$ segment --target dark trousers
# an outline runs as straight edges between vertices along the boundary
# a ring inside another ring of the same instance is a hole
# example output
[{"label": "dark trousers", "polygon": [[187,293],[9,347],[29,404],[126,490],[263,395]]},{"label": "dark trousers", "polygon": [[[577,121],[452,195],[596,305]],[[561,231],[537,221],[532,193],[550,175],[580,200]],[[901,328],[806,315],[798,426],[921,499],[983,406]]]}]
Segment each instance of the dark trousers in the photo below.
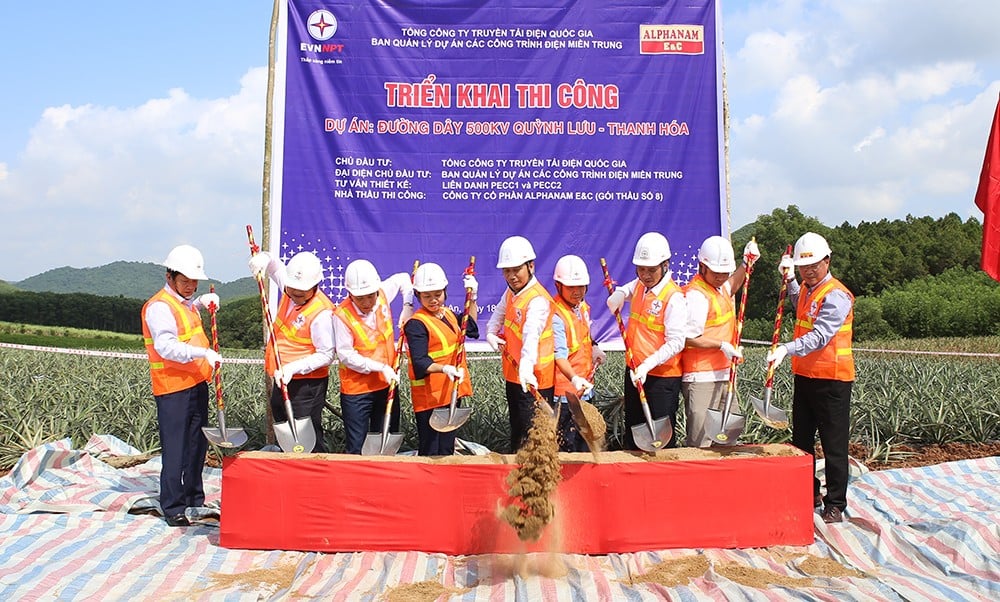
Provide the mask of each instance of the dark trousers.
[{"label": "dark trousers", "polygon": [[202,474],[208,443],[201,429],[207,425],[208,383],[201,383],[188,389],[154,397],[157,408],[157,416],[161,448],[160,503],[164,516],[169,517],[184,514],[186,509],[203,506],[205,497],[203,487]]},{"label": "dark trousers", "polygon": [[[360,454],[364,440],[369,432],[382,432],[388,394],[388,387],[377,391],[360,394],[347,394],[341,393],[341,407],[345,431],[345,440],[346,454]],[[397,395],[393,400],[390,417],[390,432],[399,432],[400,416],[399,399]]]},{"label": "dark trousers", "polygon": [[[667,416],[670,420],[671,428],[675,425],[678,410],[681,385],[681,377],[670,377],[648,376],[643,386],[651,416],[655,420]],[[624,406],[626,427],[624,431],[624,450],[639,450],[633,438],[632,427],[639,424],[646,425],[646,420],[641,405],[637,389],[626,371],[624,386]],[[666,447],[672,448],[677,446],[676,436],[671,432],[671,438]]]},{"label": "dark trousers", "polygon": [[[824,453],[827,493],[824,499],[824,506],[831,506],[844,510],[847,505],[847,488],[849,476],[848,450],[850,431],[850,399],[853,382],[811,378],[795,375],[792,412],[792,442],[795,447],[814,456],[817,429]],[[820,494],[820,481],[814,477],[813,490],[814,496]]]},{"label": "dark trousers", "polygon": [[[524,392],[520,384],[505,381],[505,394],[508,406],[510,430],[510,452],[515,453],[525,442],[534,416],[535,406],[535,398],[531,392]],[[537,390],[547,402],[552,403],[554,392],[554,386]]]},{"label": "dark trousers", "polygon": [[558,437],[559,451],[564,452],[586,452],[591,450],[586,442],[580,432],[573,418],[572,413],[567,402],[561,401],[566,398],[562,395],[559,399]]},{"label": "dark trousers", "polygon": [[[327,395],[329,380],[325,377],[320,378],[304,378],[292,379],[287,386],[290,403],[295,418],[309,417],[314,431],[316,444],[313,451],[323,453],[329,451],[325,444],[322,422],[322,415]],[[280,387],[276,383],[272,388],[270,403],[274,422],[284,422],[288,420],[284,405],[284,399]]]},{"label": "dark trousers", "polygon": [[[434,409],[429,409],[414,413],[418,436],[418,456],[430,456],[453,455],[455,450],[456,431],[440,432],[432,428],[429,421]],[[461,397],[456,403],[456,407],[462,407]],[[448,411],[449,406],[442,406],[442,410]]]}]

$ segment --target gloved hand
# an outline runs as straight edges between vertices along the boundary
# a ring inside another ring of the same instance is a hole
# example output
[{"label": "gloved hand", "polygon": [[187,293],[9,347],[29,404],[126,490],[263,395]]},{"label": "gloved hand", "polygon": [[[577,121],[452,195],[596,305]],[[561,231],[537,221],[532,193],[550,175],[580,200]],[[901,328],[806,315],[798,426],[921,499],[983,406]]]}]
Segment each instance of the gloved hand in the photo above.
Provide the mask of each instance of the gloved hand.
[{"label": "gloved hand", "polygon": [[256,277],[260,275],[264,275],[270,263],[271,259],[270,255],[265,252],[259,252],[251,257],[248,263],[249,268],[252,276]]},{"label": "gloved hand", "polygon": [[528,392],[531,387],[538,389],[538,381],[533,371],[534,366],[526,362],[522,362],[519,366],[519,382],[524,392]]},{"label": "gloved hand", "polygon": [[478,282],[474,275],[470,274],[466,274],[463,278],[463,287],[467,290],[471,290],[471,299],[476,300],[478,296]]},{"label": "gloved hand", "polygon": [[788,353],[788,348],[784,345],[780,345],[773,351],[768,353],[766,360],[769,364],[773,362],[774,367],[777,368]]},{"label": "gloved hand", "polygon": [[649,371],[655,367],[651,358],[642,362],[640,365],[630,372],[630,377],[632,381],[637,387],[645,382]]},{"label": "gloved hand", "polygon": [[459,383],[463,382],[465,374],[463,369],[452,365],[442,365],[442,372],[449,377],[452,381],[456,381]]},{"label": "gloved hand", "polygon": [[571,380],[571,383],[574,389],[582,396],[586,396],[593,389],[594,385],[582,377],[578,376],[574,376]]},{"label": "gloved hand", "polygon": [[595,343],[592,348],[592,358],[593,366],[595,370],[607,360],[606,353]]},{"label": "gloved hand", "polygon": [[379,370],[381,374],[390,386],[398,382],[399,378],[398,374],[394,371],[392,367],[384,363]]},{"label": "gloved hand", "polygon": [[623,306],[626,298],[625,292],[620,289],[616,289],[607,299],[607,306],[612,313],[619,312]]},{"label": "gloved hand", "polygon": [[293,378],[294,374],[291,370],[287,367],[276,369],[273,374],[273,377],[276,383],[279,383],[287,386]]},{"label": "gloved hand", "polygon": [[794,267],[791,255],[784,254],[781,258],[778,268],[780,272],[786,280],[790,281],[794,279]]},{"label": "gloved hand", "polygon": [[212,349],[207,348],[205,352],[205,358],[208,362],[210,366],[214,368],[214,367],[223,360],[220,354]]},{"label": "gloved hand", "polygon": [[760,256],[760,252],[757,244],[754,239],[751,239],[744,248],[743,255],[743,260],[748,268],[753,266],[756,261]]},{"label": "gloved hand", "polygon": [[214,293],[205,293],[197,298],[196,302],[206,309],[210,309],[208,308],[213,302],[217,311],[220,306],[220,300],[218,295]]},{"label": "gloved hand", "polygon": [[408,304],[404,303],[400,316],[398,325],[401,329],[405,323],[411,318],[414,312],[414,308],[412,303]]},{"label": "gloved hand", "polygon": [[487,341],[491,347],[495,352],[500,350],[500,347],[506,344],[505,339],[493,333],[489,333],[487,336]]},{"label": "gloved hand", "polygon": [[727,342],[721,342],[720,349],[727,359],[731,361],[735,358],[739,359],[743,358],[742,348],[734,347],[731,343]]}]

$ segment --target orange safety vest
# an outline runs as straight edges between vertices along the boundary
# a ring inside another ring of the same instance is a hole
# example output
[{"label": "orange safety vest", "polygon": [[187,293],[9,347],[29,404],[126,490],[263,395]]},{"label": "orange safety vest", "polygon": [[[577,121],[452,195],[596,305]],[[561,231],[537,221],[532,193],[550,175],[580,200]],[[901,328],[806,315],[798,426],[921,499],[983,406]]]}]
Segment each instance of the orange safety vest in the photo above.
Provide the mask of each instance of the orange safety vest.
[{"label": "orange safety vest", "polygon": [[794,374],[811,378],[845,381],[855,381],[855,370],[852,350],[853,308],[854,295],[838,280],[832,277],[827,281],[814,288],[808,296],[800,295],[797,307],[794,338],[798,338],[813,330],[815,320],[819,313],[826,296],[833,290],[841,290],[850,298],[852,305],[844,323],[825,347],[803,356],[792,356],[792,370]]},{"label": "orange safety vest", "polygon": [[[685,294],[691,291],[697,291],[705,296],[709,304],[703,335],[708,338],[738,344],[733,340],[735,333],[735,313],[733,297],[725,294],[712,286],[698,273],[689,282],[684,288]],[[730,368],[730,360],[718,349],[699,348],[687,345],[681,353],[682,372],[686,374],[700,372],[716,372]]]},{"label": "orange safety vest", "polygon": [[[353,346],[361,355],[391,366],[395,365],[395,354],[393,328],[390,309],[384,293],[380,289],[376,303],[372,310],[376,317],[376,325],[374,329],[368,328],[349,297],[345,299],[334,309],[334,313],[346,324],[353,334]],[[389,387],[379,372],[364,374],[348,368],[341,363],[338,373],[340,378],[341,392],[345,394],[362,394],[381,390]]]},{"label": "orange safety vest", "polygon": [[[446,324],[422,307],[411,316],[424,324],[428,332],[428,354],[435,363],[455,365],[459,351],[458,347],[459,325],[455,315],[450,309],[444,308],[444,318]],[[417,412],[449,405],[454,387],[453,381],[444,373],[427,373],[423,379],[415,379],[412,357],[408,369],[411,386],[411,395],[414,411]],[[472,395],[471,380],[464,357],[462,363],[456,367],[464,369],[466,376],[458,386],[458,397],[467,397]]]},{"label": "orange safety vest", "polygon": [[[676,294],[683,294],[679,286],[668,277],[663,276],[668,279],[658,295],[647,295],[645,286],[637,282],[630,304],[630,313],[626,333],[626,344],[633,356],[636,366],[653,354],[663,345],[666,339],[664,320],[669,300]],[[648,375],[662,377],[678,377],[682,375],[680,357],[680,352],[649,371]]]},{"label": "orange safety vest", "polygon": [[[524,289],[516,296],[508,289],[505,293],[507,298],[504,322],[504,337],[510,356],[516,361],[520,360],[523,343],[523,326],[530,301],[539,296],[547,300],[551,307],[553,299],[536,279],[535,283]],[[551,309],[539,339],[537,359],[534,369],[539,389],[551,388],[554,384],[554,342],[551,324],[552,316]],[[518,366],[507,358],[506,354],[502,361],[504,378],[507,382],[519,383]]]},{"label": "orange safety vest", "polygon": [[184,304],[166,289],[161,289],[146,302],[142,309],[143,320],[142,325],[144,341],[149,361],[153,394],[159,396],[184,390],[211,379],[213,367],[203,358],[198,358],[186,363],[182,363],[165,359],[158,354],[153,345],[153,339],[145,318],[146,312],[150,305],[157,302],[165,302],[170,309],[176,323],[178,340],[196,347],[208,348],[209,343],[202,326],[201,316],[197,310]]},{"label": "orange safety vest", "polygon": [[[586,379],[590,379],[592,370],[592,340],[590,330],[590,308],[586,301],[582,301],[579,305],[579,317],[576,311],[568,305],[562,297],[558,296],[554,299],[553,308],[562,319],[565,328],[568,353],[568,360],[575,374]],[[555,374],[554,395],[559,396],[564,395],[568,391],[575,391],[569,379],[564,376],[560,370],[556,369]]]},{"label": "orange safety vest", "polygon": [[[275,340],[283,365],[313,354],[316,350],[311,338],[311,324],[323,310],[334,310],[334,305],[322,291],[317,289],[315,295],[302,306],[293,307],[290,314],[288,309],[294,305],[288,295],[283,295],[277,311],[278,317],[274,322]],[[307,378],[327,378],[330,372],[327,365],[308,373],[294,375],[292,379]],[[265,360],[267,374],[273,374],[277,365],[272,346],[268,345]]]}]

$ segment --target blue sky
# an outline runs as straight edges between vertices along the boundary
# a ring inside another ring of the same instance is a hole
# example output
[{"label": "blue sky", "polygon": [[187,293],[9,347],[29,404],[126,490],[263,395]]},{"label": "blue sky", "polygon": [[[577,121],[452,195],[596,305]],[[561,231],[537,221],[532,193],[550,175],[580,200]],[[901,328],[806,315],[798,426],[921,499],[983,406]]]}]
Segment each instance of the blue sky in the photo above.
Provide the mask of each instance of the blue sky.
[{"label": "blue sky", "polygon": [[[93,267],[119,260],[160,262],[172,245],[191,242],[205,251],[208,274],[226,281],[245,276],[244,226],[259,225],[268,32],[272,7],[271,0],[172,1],[164,4],[52,2],[5,2],[0,5],[0,204],[5,232],[0,239],[0,280],[16,281],[60,266]],[[995,41],[1000,2],[915,0],[745,1],[721,0],[730,114],[730,191],[733,228],[752,222],[757,215],[793,204],[829,225],[949,213],[979,217],[972,200],[1000,84],[1000,46]]]}]

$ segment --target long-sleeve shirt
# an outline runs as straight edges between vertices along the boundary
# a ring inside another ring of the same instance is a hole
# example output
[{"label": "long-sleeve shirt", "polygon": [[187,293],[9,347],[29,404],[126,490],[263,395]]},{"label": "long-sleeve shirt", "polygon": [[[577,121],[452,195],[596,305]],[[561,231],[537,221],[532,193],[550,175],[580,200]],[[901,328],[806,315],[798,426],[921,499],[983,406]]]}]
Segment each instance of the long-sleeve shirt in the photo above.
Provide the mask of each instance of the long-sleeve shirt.
[{"label": "long-sleeve shirt", "polygon": [[[654,367],[660,365],[679,353],[683,350],[687,336],[687,305],[683,294],[674,294],[668,301],[663,322],[665,330],[665,341],[650,357],[640,361],[650,361]],[[642,286],[637,278],[624,285],[619,286],[617,290],[624,291],[626,299],[630,299],[638,286]],[[645,291],[646,295],[658,295],[666,285],[670,276],[669,271],[656,286]]]},{"label": "long-sleeve shirt", "polygon": [[[693,339],[702,336],[704,332],[709,310],[709,299],[699,290],[692,288],[686,292],[685,297],[688,317],[686,325],[688,339]],[[692,372],[683,374],[682,378],[683,382],[715,382],[728,379],[728,369],[716,371]],[[727,279],[719,290],[725,295],[732,296],[730,283]]]},{"label": "long-sleeve shirt", "polygon": [[[335,313],[332,317],[336,355],[342,365],[357,372],[364,374],[380,371],[384,364],[378,361],[364,356],[355,349],[353,332]],[[380,287],[386,298],[387,303],[391,303],[398,294],[402,293],[404,304],[413,305],[413,289],[409,275],[405,273],[397,273],[382,281]],[[354,304],[355,309],[362,318],[363,323],[370,329],[376,329],[376,315],[374,310],[378,308],[378,304],[374,305],[372,310],[365,314]]]},{"label": "long-sleeve shirt", "polygon": [[[524,322],[522,328],[522,344],[519,364],[534,366],[537,362],[539,341],[551,310],[549,301],[541,296],[533,299],[529,302]],[[497,335],[503,326],[507,306],[508,292],[515,297],[524,293],[538,281],[533,275],[528,282],[517,294],[509,290],[502,295],[493,312],[487,326],[487,333]]]},{"label": "long-sleeve shirt", "polygon": [[[195,359],[204,358],[206,354],[207,348],[198,347],[178,340],[178,336],[176,322],[168,304],[162,301],[156,301],[147,307],[144,318],[153,339],[153,346],[157,353],[165,359],[180,363],[187,363]],[[165,284],[166,291],[187,307],[196,308],[202,308],[199,302],[185,299]]]},{"label": "long-sleeve shirt", "polygon": [[[826,295],[810,332],[785,344],[789,354],[800,357],[821,349],[826,346],[845,322],[852,306],[851,299],[842,291],[838,289],[833,289]],[[809,294],[811,287],[801,287],[797,281],[791,280],[788,284],[788,295],[793,307],[797,307],[800,294]],[[828,273],[815,287],[820,286],[833,276]]]}]

